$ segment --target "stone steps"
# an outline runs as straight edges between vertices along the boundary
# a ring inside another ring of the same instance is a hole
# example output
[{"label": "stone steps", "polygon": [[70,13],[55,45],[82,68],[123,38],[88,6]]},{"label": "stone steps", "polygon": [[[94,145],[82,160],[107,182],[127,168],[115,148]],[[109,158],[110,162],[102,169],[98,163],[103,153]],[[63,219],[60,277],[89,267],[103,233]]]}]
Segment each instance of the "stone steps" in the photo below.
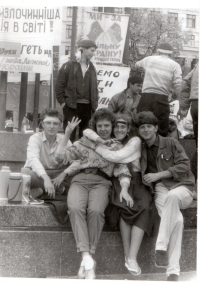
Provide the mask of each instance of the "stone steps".
[{"label": "stone steps", "polygon": [[[166,275],[163,273],[152,273],[150,274],[142,274],[138,276],[134,276],[130,274],[121,274],[101,275],[97,275],[96,279],[99,280],[127,280],[146,281],[166,281]],[[179,277],[179,281],[182,282],[197,282],[197,278],[196,271],[193,271],[189,272],[181,272]],[[53,279],[59,278],[64,279],[77,279],[77,277],[75,276],[64,276],[62,277],[47,277]]]},{"label": "stone steps", "polygon": [[[11,205],[0,203],[0,277],[57,277],[76,276],[80,263],[80,255],[77,254],[75,244],[74,237],[69,224],[62,225],[56,220],[49,207],[45,205],[37,205],[31,206],[24,203],[19,205]],[[97,263],[97,275],[122,275],[127,274],[127,270],[124,265],[124,259],[123,248],[120,233],[119,231],[111,231],[106,225],[101,236],[95,256]],[[181,262],[181,270],[185,272],[196,270],[197,234],[196,228],[197,224],[196,216],[197,212],[197,202],[194,201],[189,209],[183,211],[185,222]],[[145,236],[138,256],[138,261],[142,269],[142,273],[162,273],[163,271],[155,268],[154,263],[154,249],[156,238],[156,231],[154,231],[154,236],[150,237]]]},{"label": "stone steps", "polygon": [[[80,263],[81,257],[77,254],[73,234],[71,230],[36,228],[31,229],[27,227],[13,228],[0,228],[0,276],[3,277],[53,277],[76,276]],[[121,237],[119,231],[103,231],[101,236],[95,256],[97,263],[97,275],[126,274],[127,271],[124,265],[124,257]],[[184,230],[183,238],[181,264],[181,271],[196,271],[197,232],[195,228],[188,228]],[[140,264],[143,273],[152,273],[163,272],[163,270],[156,269],[154,265],[154,249],[156,237],[144,237],[138,257],[138,263]]]},{"label": "stone steps", "polygon": [[[0,277],[24,277],[36,278],[40,277],[45,278],[49,277],[60,278],[72,278],[76,276],[80,263],[80,255],[77,254],[73,235],[69,223],[62,225],[57,221],[48,205],[37,205],[31,206],[24,203],[18,205],[0,204]],[[124,257],[121,237],[119,231],[111,231],[106,224],[101,236],[95,257],[97,264],[97,279],[134,279],[128,274],[124,264]],[[182,211],[184,216],[185,226],[183,238],[183,242],[181,262],[181,271],[193,274],[196,269],[197,229],[197,204],[195,200],[189,209]],[[11,167],[11,171],[19,172],[25,161],[26,157],[26,149],[29,135],[0,132],[0,167],[5,164]],[[138,257],[138,261],[142,269],[141,279],[152,281],[160,281],[166,278],[164,272],[155,268],[154,263],[154,249],[156,237],[156,229],[153,236],[144,238]],[[189,158],[191,158],[195,151],[195,144],[194,140],[181,140],[180,142],[184,147]],[[191,277],[195,277],[194,273]]]}]

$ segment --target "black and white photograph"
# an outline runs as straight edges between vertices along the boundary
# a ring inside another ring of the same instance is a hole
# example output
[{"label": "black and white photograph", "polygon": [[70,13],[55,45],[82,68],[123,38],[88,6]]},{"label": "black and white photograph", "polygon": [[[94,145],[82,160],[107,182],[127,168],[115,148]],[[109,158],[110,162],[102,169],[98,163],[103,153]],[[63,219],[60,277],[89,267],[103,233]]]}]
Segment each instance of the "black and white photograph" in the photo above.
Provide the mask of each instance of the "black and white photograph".
[{"label": "black and white photograph", "polygon": [[0,6],[0,283],[33,284],[88,285],[88,283],[143,284],[154,282],[184,282],[196,284],[199,280],[198,271],[199,261],[197,253],[198,230],[198,124],[200,0],[184,1],[124,1],[120,3],[113,1],[54,1],[2,0]]}]

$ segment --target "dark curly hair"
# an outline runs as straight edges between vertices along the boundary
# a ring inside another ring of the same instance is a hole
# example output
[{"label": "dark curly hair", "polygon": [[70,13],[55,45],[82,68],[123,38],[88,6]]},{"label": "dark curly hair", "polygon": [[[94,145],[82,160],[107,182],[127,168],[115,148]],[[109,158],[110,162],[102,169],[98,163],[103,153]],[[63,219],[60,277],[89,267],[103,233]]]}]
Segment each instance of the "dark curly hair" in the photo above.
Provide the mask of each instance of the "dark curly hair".
[{"label": "dark curly hair", "polygon": [[139,75],[132,75],[134,76],[130,76],[128,79],[127,84],[127,90],[130,86],[130,83],[134,85],[134,84],[138,83],[136,84],[142,84],[143,82],[143,78]]},{"label": "dark curly hair", "polygon": [[106,108],[101,108],[97,110],[96,110],[91,119],[89,123],[89,127],[96,132],[97,131],[96,127],[97,121],[101,120],[106,119],[112,123],[112,127],[113,126],[115,121],[115,117],[114,113]]},{"label": "dark curly hair", "polygon": [[135,125],[137,128],[144,124],[150,124],[155,126],[158,125],[158,120],[154,114],[153,112],[149,111],[141,111],[143,112],[139,112],[136,116]]},{"label": "dark curly hair", "polygon": [[46,116],[54,117],[58,118],[62,123],[63,119],[63,115],[56,109],[51,108],[47,108],[43,110],[40,115],[40,120],[42,121],[44,120]]}]

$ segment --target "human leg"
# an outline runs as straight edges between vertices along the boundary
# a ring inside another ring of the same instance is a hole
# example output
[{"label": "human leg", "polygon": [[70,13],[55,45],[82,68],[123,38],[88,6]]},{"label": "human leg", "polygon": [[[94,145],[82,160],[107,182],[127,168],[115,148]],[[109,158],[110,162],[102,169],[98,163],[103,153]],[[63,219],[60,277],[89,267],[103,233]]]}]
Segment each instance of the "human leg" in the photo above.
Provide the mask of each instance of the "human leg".
[{"label": "human leg", "polygon": [[94,254],[100,237],[103,226],[105,221],[104,214],[105,209],[108,204],[108,195],[110,187],[110,182],[99,176],[91,173],[86,175],[87,177],[89,193],[87,213],[87,222],[89,239],[89,243],[90,253],[84,254],[82,253],[83,260],[83,264],[86,270],[85,275],[85,279],[95,279],[96,277],[95,270],[96,266],[96,262],[95,262],[90,254]]},{"label": "human leg", "polygon": [[192,193],[188,190],[186,186],[180,186],[172,190],[167,190],[162,183],[156,184],[156,196],[155,201],[161,219],[158,236],[156,243],[156,251],[168,251],[168,260],[167,275],[174,274],[179,275],[180,269],[179,261],[181,254],[181,249],[183,226],[183,217],[180,209],[189,207],[192,201]]},{"label": "human leg", "polygon": [[69,190],[67,199],[68,207],[69,218],[71,223],[72,228],[76,243],[78,253],[79,252],[85,252],[83,251],[89,252],[89,239],[87,223],[86,218],[86,212],[88,201],[88,191],[86,187],[81,185],[77,183],[72,183]]},{"label": "human leg", "polygon": [[91,104],[79,104],[78,102],[77,107],[77,111],[79,119],[81,119],[81,121],[79,125],[79,137],[80,139],[83,135],[83,131],[87,128],[88,128],[89,124],[89,120],[91,119]]},{"label": "human leg", "polygon": [[129,256],[130,247],[131,243],[131,225],[129,225],[124,221],[122,217],[120,217],[120,222],[119,222],[121,237],[122,237],[122,241],[124,250],[125,260],[127,260]]},{"label": "human leg", "polygon": [[136,226],[132,226],[131,235],[131,241],[129,255],[129,259],[135,261],[137,261],[137,255],[140,248],[141,244],[144,234],[144,230],[141,229]]},{"label": "human leg", "polygon": [[[110,185],[106,184],[104,186],[103,182],[104,178],[99,179],[97,178],[98,183],[92,185],[90,190],[89,193],[88,205],[87,214],[87,218],[89,237],[90,247],[90,251],[91,253],[95,253],[96,248],[103,228],[105,221],[105,217],[104,213],[105,209],[108,204],[109,201],[108,196],[110,188]],[[91,175],[91,182],[93,179],[93,183],[96,179],[95,177],[101,177],[93,175]]]},{"label": "human leg", "polygon": [[[196,145],[196,149],[197,147],[198,149],[198,100],[193,100],[191,104],[191,114],[193,121],[193,128],[195,139]],[[195,181],[197,181],[197,159],[198,155],[197,153],[197,149],[196,150],[192,158],[191,159],[191,170],[195,177]]]},{"label": "human leg", "polygon": [[132,226],[131,233],[131,241],[130,245],[129,256],[127,262],[127,264],[125,264],[132,275],[136,275],[136,276],[141,274],[141,269],[138,264],[137,259],[138,252],[140,248],[144,234],[144,230],[141,229],[136,226]]},{"label": "human leg", "polygon": [[155,116],[157,117],[158,121],[158,132],[161,136],[165,137],[168,135],[169,121],[170,109],[168,99],[168,97],[164,95],[161,95],[157,94],[159,95],[154,95],[152,104],[153,106],[153,110],[152,110]]}]

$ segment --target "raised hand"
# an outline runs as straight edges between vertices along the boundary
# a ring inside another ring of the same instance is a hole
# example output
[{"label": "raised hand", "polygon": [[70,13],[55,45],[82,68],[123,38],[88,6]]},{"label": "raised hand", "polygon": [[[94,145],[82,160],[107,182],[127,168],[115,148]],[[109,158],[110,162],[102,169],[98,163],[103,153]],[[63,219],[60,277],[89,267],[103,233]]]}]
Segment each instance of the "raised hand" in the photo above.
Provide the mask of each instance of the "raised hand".
[{"label": "raised hand", "polygon": [[80,118],[73,117],[71,121],[72,122],[68,121],[68,124],[66,128],[65,133],[70,133],[71,134],[81,121],[81,120],[78,119]]}]

